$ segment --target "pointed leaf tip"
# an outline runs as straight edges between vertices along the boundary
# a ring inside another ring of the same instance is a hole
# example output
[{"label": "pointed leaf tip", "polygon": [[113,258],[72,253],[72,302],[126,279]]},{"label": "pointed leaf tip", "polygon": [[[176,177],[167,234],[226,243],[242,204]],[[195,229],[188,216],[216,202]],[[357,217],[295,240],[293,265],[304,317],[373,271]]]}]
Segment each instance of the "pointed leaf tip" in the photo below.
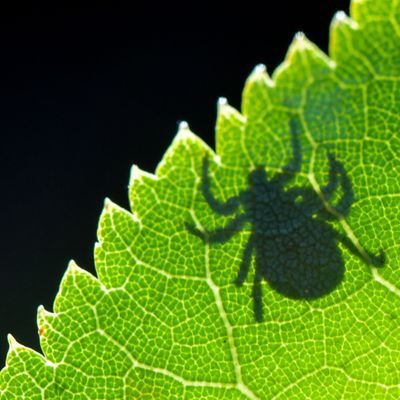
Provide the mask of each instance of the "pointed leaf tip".
[{"label": "pointed leaf tip", "polygon": [[249,76],[248,80],[263,79],[263,80],[268,79],[269,81],[270,77],[268,75],[266,65],[264,64],[258,64],[253,70]]},{"label": "pointed leaf tip", "polygon": [[132,186],[135,181],[140,180],[140,179],[142,176],[142,172],[139,167],[135,164],[133,165],[132,165],[130,173],[130,179],[129,186]]},{"label": "pointed leaf tip", "polygon": [[78,264],[73,260],[71,260],[69,261],[67,269],[64,275],[64,278],[71,274],[82,273],[88,273],[87,271],[78,266]]},{"label": "pointed leaf tip", "polygon": [[9,346],[9,351],[12,352],[16,351],[18,348],[22,347],[13,336],[12,334],[8,334],[7,337],[8,342]]},{"label": "pointed leaf tip", "polygon": [[72,259],[71,259],[68,264],[68,268],[72,270],[75,270],[79,268],[75,261]]},{"label": "pointed leaf tip", "polygon": [[132,188],[137,181],[141,181],[144,176],[149,179],[156,180],[157,176],[154,174],[145,171],[141,169],[135,164],[133,164],[131,168],[130,174],[129,187]]},{"label": "pointed leaf tip", "polygon": [[222,106],[228,105],[228,102],[226,98],[224,97],[220,97],[218,100],[218,106],[220,107],[224,107]]},{"label": "pointed leaf tip", "polygon": [[351,18],[343,11],[338,11],[334,16],[332,21],[332,25],[334,28],[337,24],[338,25],[344,24],[350,27],[354,30],[358,29],[358,25],[356,21]]},{"label": "pointed leaf tip", "polygon": [[111,201],[107,196],[104,200],[104,208],[107,209],[109,208],[111,204]]},{"label": "pointed leaf tip", "polygon": [[248,87],[252,82],[261,81],[265,83],[270,87],[274,86],[274,82],[271,79],[267,71],[266,65],[264,64],[258,64],[253,70],[250,74],[246,81],[246,87]]},{"label": "pointed leaf tip", "polygon": [[179,124],[178,129],[178,131],[174,139],[174,141],[179,141],[184,140],[190,138],[194,136],[190,129],[190,128],[189,124],[185,121],[181,121]]},{"label": "pointed leaf tip", "polygon": [[297,51],[301,50],[308,49],[314,46],[309,40],[304,33],[300,31],[296,33],[290,46],[289,49],[288,53],[290,54]]},{"label": "pointed leaf tip", "polygon": [[221,97],[218,99],[217,114],[217,119],[219,122],[222,118],[235,116],[234,117],[242,122],[245,118],[240,112],[233,107],[229,105],[227,100],[225,97]]},{"label": "pointed leaf tip", "polygon": [[254,72],[257,73],[261,74],[266,72],[266,65],[264,64],[259,64],[254,68]]},{"label": "pointed leaf tip", "polygon": [[53,313],[49,311],[47,311],[43,305],[40,305],[37,310],[38,316],[40,316],[44,318],[47,316],[52,315]]},{"label": "pointed leaf tip", "polygon": [[338,20],[339,21],[346,20],[348,17],[344,11],[339,11],[335,14],[334,18]]},{"label": "pointed leaf tip", "polygon": [[218,114],[223,113],[225,108],[229,107],[227,99],[224,97],[220,97],[217,102],[217,112]]},{"label": "pointed leaf tip", "polygon": [[301,31],[300,31],[296,33],[294,39],[295,41],[304,42],[306,40],[307,40],[305,33]]},{"label": "pointed leaf tip", "polygon": [[190,130],[189,125],[187,121],[180,121],[179,124],[178,131],[185,130]]},{"label": "pointed leaf tip", "polygon": [[38,306],[37,315],[37,319],[38,333],[40,337],[43,337],[47,330],[47,321],[46,321],[51,314],[53,314],[47,311],[46,311],[43,305]]},{"label": "pointed leaf tip", "polygon": [[[108,212],[116,208],[118,209],[122,208],[115,203],[109,198],[107,196],[104,201],[104,207],[103,211]],[[76,266],[78,265],[76,264],[75,264]]]}]

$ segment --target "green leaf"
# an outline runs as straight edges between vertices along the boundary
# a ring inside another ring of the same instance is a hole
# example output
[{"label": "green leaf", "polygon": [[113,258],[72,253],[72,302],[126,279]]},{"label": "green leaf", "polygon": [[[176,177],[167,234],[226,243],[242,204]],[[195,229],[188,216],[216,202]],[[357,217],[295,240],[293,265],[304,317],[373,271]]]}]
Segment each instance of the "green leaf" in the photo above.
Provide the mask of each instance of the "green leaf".
[{"label": "green leaf", "polygon": [[396,0],[353,0],[350,18],[339,12],[331,25],[330,58],[300,34],[296,36],[285,60],[270,79],[262,65],[257,67],[246,82],[241,114],[223,100],[219,102],[216,154],[183,124],[153,176],[133,166],[130,185],[131,213],[107,200],[100,221],[95,252],[97,278],[71,263],[62,282],[51,313],[39,307],[38,318],[42,355],[17,343],[11,336],[6,367],[0,372],[0,399],[300,399],[304,398],[345,399],[400,399],[400,271],[399,266],[400,130],[400,3]]}]

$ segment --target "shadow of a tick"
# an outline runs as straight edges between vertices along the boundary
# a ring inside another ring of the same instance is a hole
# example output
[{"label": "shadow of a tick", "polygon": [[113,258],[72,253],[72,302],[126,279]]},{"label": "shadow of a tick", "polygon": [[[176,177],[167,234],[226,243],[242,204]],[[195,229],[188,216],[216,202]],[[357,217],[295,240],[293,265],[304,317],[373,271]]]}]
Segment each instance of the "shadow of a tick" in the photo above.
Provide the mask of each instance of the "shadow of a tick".
[{"label": "shadow of a tick", "polygon": [[[343,166],[332,154],[328,153],[329,167],[329,178],[325,186],[321,187],[319,195],[313,188],[294,186],[287,188],[287,184],[300,172],[302,158],[295,125],[291,121],[293,156],[289,163],[269,180],[264,166],[257,167],[248,176],[248,188],[225,202],[218,201],[212,193],[209,175],[209,160],[205,156],[203,164],[201,191],[210,208],[218,215],[225,216],[236,214],[225,226],[212,231],[198,229],[186,222],[187,229],[207,243],[225,243],[245,226],[249,226],[251,232],[245,248],[235,282],[240,287],[247,278],[253,257],[255,268],[252,290],[255,320],[260,322],[263,318],[262,301],[262,279],[266,280],[273,289],[290,298],[297,299],[311,299],[318,298],[329,293],[338,286],[344,276],[344,264],[341,252],[338,246],[338,241],[363,261],[379,266],[384,265],[385,257],[383,252],[376,256],[367,252],[363,255],[347,237],[338,233],[329,222],[338,218],[327,209],[326,205],[344,217],[348,215],[354,198],[351,182]],[[340,194],[335,204],[330,204],[331,200],[339,190]]]}]

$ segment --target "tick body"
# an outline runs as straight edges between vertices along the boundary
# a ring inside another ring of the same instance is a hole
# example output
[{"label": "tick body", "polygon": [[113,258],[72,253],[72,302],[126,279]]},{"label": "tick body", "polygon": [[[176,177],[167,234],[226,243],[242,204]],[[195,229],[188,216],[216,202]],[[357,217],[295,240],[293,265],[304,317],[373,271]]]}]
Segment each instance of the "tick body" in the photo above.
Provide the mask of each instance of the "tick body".
[{"label": "tick body", "polygon": [[[293,152],[293,159],[280,172],[269,178],[264,166],[260,166],[251,171],[248,178],[248,188],[225,202],[218,201],[212,193],[209,175],[209,160],[204,158],[201,191],[207,203],[216,214],[226,216],[236,214],[225,226],[212,231],[199,230],[187,224],[190,231],[209,243],[225,243],[238,232],[246,227],[250,232],[235,281],[238,286],[242,285],[247,278],[253,259],[255,268],[253,278],[252,294],[254,302],[254,316],[257,321],[262,321],[262,280],[267,281],[271,287],[287,297],[301,299],[311,299],[320,297],[332,291],[340,282],[344,273],[344,265],[341,252],[338,246],[339,240],[354,253],[358,253],[350,241],[336,232],[331,223],[337,217],[327,209],[334,209],[343,216],[347,215],[353,200],[352,186],[342,164],[335,160],[334,156],[328,153],[329,167],[329,179],[325,186],[321,187],[319,194],[311,187],[303,187],[288,185],[301,169],[301,154],[297,134],[292,123],[291,128]],[[340,193],[335,205],[331,205],[330,201],[340,188]]]}]

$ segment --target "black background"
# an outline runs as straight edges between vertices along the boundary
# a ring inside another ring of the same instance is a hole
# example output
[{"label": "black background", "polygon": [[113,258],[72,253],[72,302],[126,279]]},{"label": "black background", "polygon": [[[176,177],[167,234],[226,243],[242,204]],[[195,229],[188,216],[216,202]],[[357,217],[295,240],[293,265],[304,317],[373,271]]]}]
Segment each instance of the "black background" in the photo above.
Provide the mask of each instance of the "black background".
[{"label": "black background", "polygon": [[72,258],[82,267],[94,273],[93,252],[98,218],[106,196],[123,207],[128,207],[127,188],[130,168],[133,163],[152,173],[176,133],[179,120],[187,120],[192,130],[213,146],[217,98],[226,96],[231,105],[239,107],[244,80],[256,64],[265,63],[270,73],[282,60],[296,31],[304,31],[307,37],[327,51],[329,24],[336,10],[348,11],[349,1],[324,1],[268,2],[237,5],[232,3],[218,9],[204,3],[190,3],[174,7],[168,2],[163,6],[151,3],[137,5],[134,11],[118,5],[81,9],[42,9],[27,7],[0,13],[0,206],[1,218],[0,241],[0,368],[7,350],[6,334],[10,332],[23,344],[39,349],[36,322],[36,309],[40,303],[50,310],[68,261]]}]

